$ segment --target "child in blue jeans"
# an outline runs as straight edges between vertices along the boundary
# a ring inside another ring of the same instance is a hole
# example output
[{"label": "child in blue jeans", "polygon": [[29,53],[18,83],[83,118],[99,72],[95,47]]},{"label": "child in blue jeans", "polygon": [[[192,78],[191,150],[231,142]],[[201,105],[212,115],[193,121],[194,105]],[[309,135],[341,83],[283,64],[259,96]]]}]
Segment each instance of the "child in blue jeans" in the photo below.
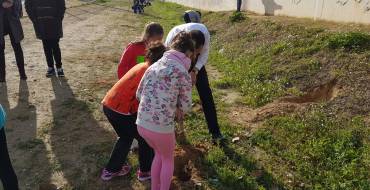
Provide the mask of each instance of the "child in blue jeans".
[{"label": "child in blue jeans", "polygon": [[6,115],[0,103],[0,178],[2,182],[4,190],[18,190],[18,181],[10,160],[8,151],[7,146],[5,132],[5,128],[4,130]]}]

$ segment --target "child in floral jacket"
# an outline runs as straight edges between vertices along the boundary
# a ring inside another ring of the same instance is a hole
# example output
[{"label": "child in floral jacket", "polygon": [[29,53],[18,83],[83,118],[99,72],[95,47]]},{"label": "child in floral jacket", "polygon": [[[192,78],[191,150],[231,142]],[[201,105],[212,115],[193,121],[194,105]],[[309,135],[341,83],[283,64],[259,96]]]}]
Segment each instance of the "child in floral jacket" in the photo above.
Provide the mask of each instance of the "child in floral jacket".
[{"label": "child in floral jacket", "polygon": [[191,65],[191,58],[194,53],[194,43],[191,39],[190,34],[183,32],[176,37],[171,46],[171,50],[167,51],[159,61],[148,68],[142,79],[137,92],[137,97],[140,102],[139,106],[137,124],[139,133],[155,151],[155,156],[153,161],[151,170],[152,182],[152,189],[158,189],[165,190],[170,188],[171,180],[173,175],[174,165],[175,135],[175,119],[182,120],[185,113],[189,111],[191,107],[192,84],[191,77],[188,72]]}]

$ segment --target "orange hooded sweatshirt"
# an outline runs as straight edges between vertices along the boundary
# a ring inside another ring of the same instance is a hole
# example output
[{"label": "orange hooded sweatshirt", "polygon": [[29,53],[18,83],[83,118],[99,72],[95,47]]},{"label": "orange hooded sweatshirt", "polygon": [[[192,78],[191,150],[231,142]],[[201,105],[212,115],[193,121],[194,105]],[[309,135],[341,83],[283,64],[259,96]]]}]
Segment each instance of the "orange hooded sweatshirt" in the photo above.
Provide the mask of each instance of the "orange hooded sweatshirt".
[{"label": "orange hooded sweatshirt", "polygon": [[102,102],[103,105],[121,114],[128,115],[136,114],[138,110],[139,103],[136,97],[136,92],[138,88],[140,82],[146,70],[147,70],[150,65],[146,62],[135,66],[124,75],[108,92]]}]

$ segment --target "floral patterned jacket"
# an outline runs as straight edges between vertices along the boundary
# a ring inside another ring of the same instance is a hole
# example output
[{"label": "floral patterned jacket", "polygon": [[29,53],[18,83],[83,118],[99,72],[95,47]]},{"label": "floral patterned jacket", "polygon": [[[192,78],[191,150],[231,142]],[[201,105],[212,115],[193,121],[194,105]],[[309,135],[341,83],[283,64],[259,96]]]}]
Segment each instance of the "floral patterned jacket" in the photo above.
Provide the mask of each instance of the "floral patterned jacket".
[{"label": "floral patterned jacket", "polygon": [[145,128],[154,132],[163,133],[173,133],[175,128],[175,113],[178,108],[185,113],[190,111],[192,102],[192,84],[191,77],[188,72],[192,61],[182,53],[174,50],[170,50],[164,54],[164,56],[157,62],[150,66],[144,75],[137,91],[137,97],[140,102],[138,112],[137,125]]}]

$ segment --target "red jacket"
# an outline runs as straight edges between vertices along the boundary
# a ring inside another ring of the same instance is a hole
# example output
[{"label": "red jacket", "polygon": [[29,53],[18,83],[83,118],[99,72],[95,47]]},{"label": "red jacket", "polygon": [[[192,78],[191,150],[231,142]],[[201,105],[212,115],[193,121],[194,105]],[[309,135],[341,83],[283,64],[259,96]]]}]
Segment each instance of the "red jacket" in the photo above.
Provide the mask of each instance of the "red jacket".
[{"label": "red jacket", "polygon": [[129,115],[137,113],[139,103],[136,97],[136,92],[140,82],[143,76],[149,65],[148,63],[142,63],[135,66],[126,74],[110,89],[105,97],[102,101],[103,105],[119,113]]},{"label": "red jacket", "polygon": [[130,43],[126,48],[121,58],[120,63],[118,67],[118,78],[120,79],[132,68],[136,65],[140,63],[145,62],[146,46],[145,42],[132,42],[134,43]]}]

